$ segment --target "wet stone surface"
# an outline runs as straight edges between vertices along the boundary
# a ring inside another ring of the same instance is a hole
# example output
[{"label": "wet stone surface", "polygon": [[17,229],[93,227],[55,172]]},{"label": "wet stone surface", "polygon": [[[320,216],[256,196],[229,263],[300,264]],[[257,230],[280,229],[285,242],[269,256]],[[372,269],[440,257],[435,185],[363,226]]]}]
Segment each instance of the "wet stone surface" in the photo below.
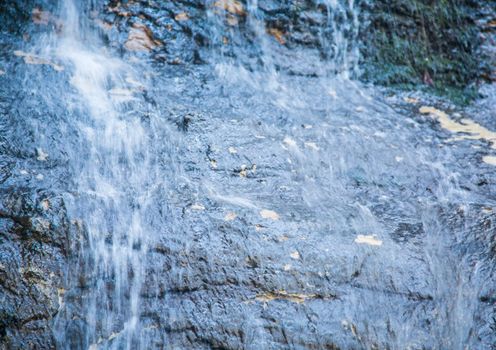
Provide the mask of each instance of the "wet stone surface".
[{"label": "wet stone surface", "polygon": [[[112,2],[99,20],[115,23],[110,29],[100,22],[114,51],[121,50],[129,39],[128,30],[134,21],[145,24],[151,32],[138,30],[138,50],[122,51],[124,61],[131,62],[141,78],[140,85],[132,94],[114,90],[130,111],[121,119],[141,121],[160,173],[149,192],[153,204],[145,219],[153,229],[148,247],[141,257],[144,267],[139,310],[140,328],[131,348],[160,349],[458,349],[490,349],[495,345],[496,182],[494,165],[483,162],[483,157],[496,154],[488,139],[456,140],[457,134],[443,128],[432,115],[419,113],[421,106],[434,106],[455,120],[470,119],[494,131],[494,87],[486,86],[486,97],[462,111],[445,101],[420,94],[393,94],[336,78],[253,72],[227,61],[204,63],[202,30],[208,31],[203,6],[194,2],[169,2],[159,9],[134,1],[123,9]],[[71,66],[59,71],[49,64],[30,64],[12,52],[26,48],[14,34],[1,37],[7,44],[0,53],[0,135],[0,349],[91,348],[119,348],[123,320],[94,344],[84,338],[87,317],[81,307],[97,282],[92,274],[76,276],[89,240],[77,213],[68,213],[66,206],[80,196],[75,180],[90,149],[80,125],[88,111],[80,107],[71,84]],[[278,2],[266,2],[265,12],[279,14]],[[56,339],[62,324],[68,339]],[[311,23],[321,23],[316,14],[306,16]],[[112,276],[106,276],[109,290],[116,283]],[[168,26],[186,26],[181,30],[163,31]],[[185,25],[184,11],[194,24]],[[285,18],[273,20],[284,28]],[[242,24],[243,15],[228,7],[237,16]]]},{"label": "wet stone surface", "polygon": [[[60,143],[60,135],[57,129],[46,130],[44,108],[48,107],[35,91],[24,91],[14,81],[26,73],[23,67],[10,66],[8,72],[3,76],[0,91],[2,97],[0,134],[1,144],[1,164],[0,219],[1,223],[0,244],[0,327],[1,347],[7,349],[29,348],[34,349],[49,348],[53,346],[52,329],[53,318],[59,308],[59,295],[63,290],[64,271],[70,256],[70,233],[64,205],[62,185],[65,175],[63,150]],[[58,125],[55,117],[48,128]],[[52,113],[56,113],[58,107],[51,105]],[[50,152],[47,157],[43,149]],[[31,72],[31,77],[37,73]]]},{"label": "wet stone surface", "polygon": [[[468,145],[456,145],[454,150],[444,144],[443,132],[419,113],[409,113],[404,103],[395,113],[385,105],[364,106],[365,112],[357,113],[355,105],[323,107],[314,101],[322,110],[279,109],[273,105],[269,112],[259,105],[260,96],[229,85],[230,95],[223,99],[206,85],[200,99],[210,101],[203,112],[189,113],[188,129],[183,135],[186,146],[186,174],[197,185],[195,198],[187,200],[182,210],[181,230],[174,229],[163,236],[156,253],[165,257],[152,257],[153,261],[166,259],[165,270],[150,269],[150,280],[167,275],[166,281],[157,282],[167,306],[163,309],[151,297],[152,319],[159,330],[162,323],[174,322],[167,343],[182,346],[186,342],[197,348],[382,348],[408,345],[414,348],[455,347],[469,337],[455,320],[468,310],[479,313],[478,333],[485,345],[474,339],[474,346],[483,348],[492,342],[489,316],[493,311],[485,294],[494,288],[490,265],[494,258],[493,210],[486,206],[495,190],[491,170]],[[461,197],[450,195],[451,183],[444,171],[457,173]],[[440,160],[447,168],[433,173],[432,164]],[[214,106],[228,106],[229,115],[217,114]],[[474,259],[487,267],[475,272]],[[473,286],[474,273],[486,276]],[[470,297],[462,300],[452,293],[456,290]],[[360,234],[372,238],[363,242],[357,239]],[[366,161],[375,154],[382,154],[374,162]],[[278,215],[261,215],[263,210],[272,211]],[[465,166],[468,159],[478,170]],[[469,195],[470,203],[460,199]],[[317,81],[305,80],[309,86]],[[273,102],[278,96],[268,96]]]}]

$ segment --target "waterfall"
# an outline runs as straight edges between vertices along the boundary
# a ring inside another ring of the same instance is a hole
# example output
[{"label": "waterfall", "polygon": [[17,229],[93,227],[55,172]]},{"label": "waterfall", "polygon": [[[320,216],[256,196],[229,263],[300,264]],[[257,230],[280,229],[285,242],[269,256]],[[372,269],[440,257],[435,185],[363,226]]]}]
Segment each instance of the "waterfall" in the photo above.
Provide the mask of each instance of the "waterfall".
[{"label": "waterfall", "polygon": [[74,312],[74,306],[65,302],[56,322],[56,336],[61,349],[136,349],[142,341],[139,337],[140,293],[143,281],[145,256],[154,232],[149,221],[152,191],[157,182],[156,177],[155,157],[150,142],[153,132],[153,123],[144,124],[143,114],[147,107],[140,101],[140,93],[146,83],[129,64],[109,54],[95,31],[90,28],[87,17],[96,4],[77,6],[73,0],[62,0],[61,16],[64,20],[61,34],[54,34],[54,55],[69,68],[71,91],[66,95],[67,107],[80,131],[77,149],[72,150],[75,193],[66,199],[72,224],[80,233],[79,251],[68,281],[72,293],[80,294],[71,301],[79,306],[79,311]]},{"label": "waterfall", "polygon": [[[112,14],[118,39],[109,46],[93,22],[103,10],[98,1],[61,0],[58,15],[62,22],[37,45],[39,63],[54,69],[64,89],[59,96],[74,132],[66,134],[69,182],[63,201],[70,223],[70,254],[63,288],[59,290],[59,307],[53,327],[57,348],[88,350],[222,348],[228,349],[337,348],[439,348],[462,349],[461,343],[476,344],[476,320],[482,313],[478,298],[489,269],[460,247],[471,231],[476,231],[479,212],[492,215],[486,204],[479,206],[469,168],[458,164],[460,152],[448,142],[475,141],[473,135],[445,140],[437,128],[436,116],[462,131],[474,125],[451,120],[446,113],[427,107],[432,115],[417,113],[416,99],[385,95],[354,80],[359,76],[361,9],[366,0],[246,1],[229,0],[179,1],[179,6],[162,12],[154,6],[161,1],[111,2],[112,6],[149,6],[150,12]],[[166,32],[180,21],[194,21],[185,10],[200,13],[205,25],[204,65],[161,62],[160,50],[130,53],[120,39],[131,35],[141,21]],[[470,245],[481,245],[482,239],[472,232]]]},{"label": "waterfall", "polygon": [[[74,192],[65,199],[72,226],[80,240],[73,244],[74,259],[67,277],[68,290],[62,297],[62,306],[55,323],[55,332],[59,349],[146,349],[148,340],[141,336],[143,326],[140,322],[141,301],[140,295],[146,273],[147,250],[152,246],[157,230],[150,217],[153,210],[152,196],[157,183],[161,183],[157,162],[156,146],[151,144],[155,131],[153,122],[146,122],[142,117],[144,108],[153,119],[153,113],[143,100],[141,93],[147,83],[141,74],[143,67],[136,68],[109,52],[90,22],[91,12],[100,10],[96,2],[78,4],[73,0],[61,0],[60,17],[64,19],[61,32],[51,34],[48,49],[55,58],[67,67],[71,89],[65,97],[68,109],[79,129],[77,147],[71,151],[74,180]],[[327,55],[321,68],[322,74],[334,76],[337,71],[346,80],[357,66],[358,8],[352,0],[343,1],[327,0],[313,5],[323,7],[326,23],[319,36],[320,46]],[[263,88],[272,93],[277,92],[280,105],[290,109],[296,106],[276,68],[278,57],[273,45],[279,45],[274,39],[275,34],[266,31],[263,15],[256,0],[249,0],[246,6],[246,21],[259,48],[263,67],[257,67],[247,79],[253,84],[263,84],[263,75],[272,82]],[[246,69],[238,64],[244,60],[239,54],[235,61],[228,62],[221,50],[216,69],[221,76],[234,68],[242,72]],[[223,38],[224,25],[216,21],[211,38]],[[213,22],[220,19],[214,14]]]}]

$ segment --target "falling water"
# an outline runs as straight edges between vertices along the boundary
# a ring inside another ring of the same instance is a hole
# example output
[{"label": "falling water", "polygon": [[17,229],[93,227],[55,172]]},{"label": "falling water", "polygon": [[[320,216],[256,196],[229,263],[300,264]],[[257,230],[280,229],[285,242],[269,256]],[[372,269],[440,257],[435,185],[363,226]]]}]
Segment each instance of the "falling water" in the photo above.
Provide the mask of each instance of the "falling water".
[{"label": "falling water", "polygon": [[[222,1],[206,1],[209,46],[206,67],[195,67],[200,73],[179,70],[156,80],[163,85],[150,86],[151,74],[161,75],[135,57],[122,58],[108,48],[90,23],[91,12],[100,10],[96,3],[78,4],[73,0],[61,0],[60,17],[64,19],[60,30],[43,42],[45,53],[65,67],[71,87],[61,97],[77,131],[67,151],[73,178],[65,199],[72,230],[71,260],[54,328],[59,349],[184,349],[191,343],[209,347],[259,349],[279,348],[277,327],[281,327],[281,338],[294,337],[291,348],[335,348],[324,338],[332,327],[332,341],[344,348],[437,348],[463,349],[460,344],[473,342],[474,324],[466,319],[477,312],[476,296],[481,286],[475,283],[491,273],[471,264],[472,255],[454,251],[464,234],[451,231],[446,213],[453,209],[469,217],[472,197],[446,165],[457,160],[451,151],[442,149],[431,127],[398,113],[373,91],[352,79],[359,74],[360,1],[348,0],[316,0],[308,3],[321,14],[315,48],[286,48],[284,28],[268,27],[261,1],[248,0],[241,10],[223,9]],[[187,123],[180,124],[187,143],[176,129],[178,109],[197,128],[187,134]],[[267,303],[297,301],[272,315]],[[244,319],[239,329],[223,331],[231,319]],[[316,306],[305,314],[303,326],[299,307],[306,302]],[[158,91],[155,100],[144,94],[146,90]],[[280,311],[289,318],[278,320]]]},{"label": "falling water", "polygon": [[[339,76],[346,79],[359,76],[359,33],[363,19],[360,10],[366,0],[357,1],[353,0],[317,0],[306,3],[307,8],[318,13],[323,17],[317,29],[318,32],[315,45],[318,50],[305,50],[300,52],[295,48],[286,51],[284,46],[278,44],[286,42],[289,28],[283,29],[268,27],[266,15],[260,7],[269,6],[256,0],[248,0],[246,6],[246,16],[243,20],[243,24],[237,24],[240,20],[227,10],[224,17],[220,12],[221,5],[228,2],[218,1],[208,1],[207,6],[210,25],[209,39],[215,48],[218,55],[213,55],[213,61],[227,63],[236,65],[243,64],[253,71],[273,72],[283,70],[306,73],[311,70],[317,71],[322,76]],[[253,49],[258,53],[254,58]],[[230,42],[236,43],[229,47]],[[294,4],[288,3],[288,7]]]},{"label": "falling water", "polygon": [[[75,180],[75,193],[67,199],[69,215],[76,230],[80,230],[81,237],[80,248],[74,268],[69,274],[69,285],[73,293],[81,293],[79,312],[66,308],[60,312],[56,325],[59,347],[69,349],[134,349],[140,346],[139,297],[144,275],[144,257],[151,239],[150,208],[153,189],[157,184],[155,160],[150,143],[153,136],[153,120],[144,125],[143,112],[147,107],[140,102],[139,96],[146,83],[130,65],[110,55],[100,41],[96,32],[89,30],[87,19],[79,16],[95,8],[80,8],[71,0],[63,0],[61,14],[64,19],[62,33],[56,34],[54,52],[58,59],[69,67],[71,76],[70,81],[73,91],[66,96],[69,109],[80,132],[79,148],[72,152]],[[66,303],[63,307],[75,307]],[[147,111],[148,118],[154,117]]]},{"label": "falling water", "polygon": [[332,71],[341,73],[345,78],[350,78],[350,75],[356,76],[358,73],[359,56],[358,39],[360,27],[359,17],[360,13],[360,4],[355,4],[355,0],[337,1],[339,0],[324,0],[327,10],[327,25],[324,30],[324,33],[330,29],[331,33],[331,39],[321,39],[323,51],[329,53],[329,61],[333,63]]}]

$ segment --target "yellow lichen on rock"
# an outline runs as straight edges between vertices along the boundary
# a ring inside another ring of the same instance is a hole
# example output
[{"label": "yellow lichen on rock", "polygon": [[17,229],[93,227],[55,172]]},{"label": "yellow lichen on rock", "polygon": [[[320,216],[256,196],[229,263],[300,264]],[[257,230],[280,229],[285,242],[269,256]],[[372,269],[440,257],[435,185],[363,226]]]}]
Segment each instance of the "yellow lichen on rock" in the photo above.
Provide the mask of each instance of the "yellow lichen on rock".
[{"label": "yellow lichen on rock", "polygon": [[424,106],[419,109],[420,114],[427,114],[432,116],[438,120],[442,128],[455,133],[463,133],[469,135],[462,135],[457,139],[482,139],[491,143],[491,148],[496,149],[496,132],[491,131],[483,126],[467,118],[463,119],[458,122],[451,119],[448,114],[433,107]]},{"label": "yellow lichen on rock", "polygon": [[59,71],[63,71],[64,67],[61,66],[54,63],[49,60],[33,54],[28,53],[18,50],[14,51],[15,56],[24,58],[23,59],[26,64],[39,65],[47,65],[51,66],[54,70]]},{"label": "yellow lichen on rock", "polygon": [[180,13],[176,15],[175,15],[174,19],[177,21],[184,21],[189,20],[189,15],[185,12],[181,12],[183,13]]},{"label": "yellow lichen on rock", "polygon": [[319,151],[320,149],[315,142],[306,142],[304,143],[305,147],[309,148],[315,151]]},{"label": "yellow lichen on rock", "polygon": [[301,257],[298,251],[295,251],[291,253],[290,256],[291,258],[295,260],[299,260]]},{"label": "yellow lichen on rock", "polygon": [[404,97],[403,100],[407,103],[411,104],[415,104],[419,102],[419,99],[417,98],[408,97]]},{"label": "yellow lichen on rock", "polygon": [[205,208],[202,204],[196,203],[192,205],[191,205],[190,209],[200,211],[205,210]]},{"label": "yellow lichen on rock", "polygon": [[237,214],[233,213],[234,212],[230,212],[226,214],[224,218],[224,221],[232,221],[236,219],[237,218]]},{"label": "yellow lichen on rock", "polygon": [[496,166],[496,156],[485,156],[482,158],[483,162],[484,162],[488,164]]},{"label": "yellow lichen on rock", "polygon": [[361,244],[365,244],[373,246],[380,246],[384,243],[383,242],[375,237],[375,235],[358,235],[356,239],[355,238],[355,243]]},{"label": "yellow lichen on rock", "polygon": [[50,208],[50,201],[47,199],[45,199],[41,201],[41,206],[44,211],[48,211]]},{"label": "yellow lichen on rock", "polygon": [[153,39],[152,34],[150,30],[145,25],[139,24],[134,24],[129,33],[128,38],[125,44],[126,48],[131,51],[150,51],[156,47],[161,43]]},{"label": "yellow lichen on rock", "polygon": [[[459,133],[463,134],[451,139],[457,141],[466,139],[470,139],[474,140],[479,139],[485,140],[490,143],[492,149],[496,149],[496,133],[490,130],[468,118],[461,119],[460,122],[455,121],[450,118],[448,114],[433,107],[423,106],[418,111],[423,114],[428,114],[436,118],[439,122],[442,128],[446,129],[454,133]],[[487,164],[496,165],[496,156],[484,156],[482,160]]]},{"label": "yellow lichen on rock", "polygon": [[258,301],[263,302],[268,302],[276,300],[284,300],[296,303],[302,303],[309,299],[315,299],[317,296],[314,294],[292,293],[289,293],[283,290],[278,291],[273,291],[259,294],[254,298]]},{"label": "yellow lichen on rock", "polygon": [[280,30],[276,28],[269,28],[267,31],[267,33],[274,37],[281,45],[283,45],[287,42],[286,41],[284,37],[284,33]]},{"label": "yellow lichen on rock", "polygon": [[239,15],[245,15],[245,11],[242,3],[236,0],[217,0],[213,5],[213,6],[224,10],[232,14]]},{"label": "yellow lichen on rock", "polygon": [[265,219],[275,220],[279,220],[279,215],[274,211],[266,209],[264,209],[260,211],[260,216]]},{"label": "yellow lichen on rock", "polygon": [[51,13],[47,11],[42,11],[42,10],[38,8],[34,8],[32,11],[32,19],[33,23],[41,25],[48,25],[51,19]]}]

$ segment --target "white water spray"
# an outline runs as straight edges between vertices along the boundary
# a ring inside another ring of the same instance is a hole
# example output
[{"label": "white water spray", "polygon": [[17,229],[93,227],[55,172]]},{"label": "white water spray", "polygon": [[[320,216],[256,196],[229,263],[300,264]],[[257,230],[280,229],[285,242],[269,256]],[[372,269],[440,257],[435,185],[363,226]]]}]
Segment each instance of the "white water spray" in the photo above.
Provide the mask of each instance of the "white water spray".
[{"label": "white water spray", "polygon": [[[82,10],[78,9],[72,0],[64,0],[62,13],[65,20],[62,34],[56,40],[55,50],[57,58],[69,67],[72,75],[70,82],[75,92],[76,106],[72,112],[81,132],[81,149],[85,153],[79,155],[76,183],[77,193],[70,202],[69,212],[71,217],[80,224],[87,233],[87,247],[80,254],[80,270],[75,273],[85,277],[87,281],[82,282],[73,277],[69,282],[73,287],[82,289],[80,302],[82,313],[71,318],[82,318],[79,333],[73,336],[62,326],[57,335],[63,348],[77,347],[95,349],[134,349],[139,343],[139,298],[144,272],[143,262],[152,231],[144,218],[150,203],[149,187],[153,182],[155,171],[148,141],[149,130],[145,131],[137,111],[129,110],[138,92],[136,74],[128,64],[108,54],[100,43],[97,35],[89,30],[85,20],[78,17]],[[82,338],[78,344],[67,342],[71,337]],[[65,311],[59,317],[68,317],[70,313]]]}]

